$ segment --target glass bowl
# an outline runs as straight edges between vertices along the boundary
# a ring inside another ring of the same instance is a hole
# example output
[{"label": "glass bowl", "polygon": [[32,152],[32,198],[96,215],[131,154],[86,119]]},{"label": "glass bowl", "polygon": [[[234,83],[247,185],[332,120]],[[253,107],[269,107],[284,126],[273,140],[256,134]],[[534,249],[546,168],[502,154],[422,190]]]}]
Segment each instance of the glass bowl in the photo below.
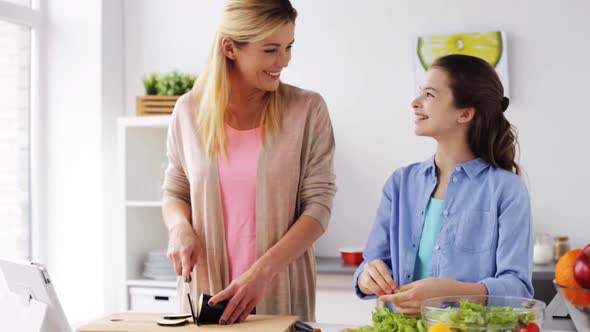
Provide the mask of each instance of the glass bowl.
[{"label": "glass bowl", "polygon": [[544,320],[546,304],[541,301],[526,298],[503,296],[484,296],[475,295],[471,296],[449,296],[433,298],[423,301],[421,308],[421,315],[428,329],[439,322],[449,327],[453,331],[516,331],[519,324],[536,323],[540,328]]},{"label": "glass bowl", "polygon": [[564,286],[559,284],[553,279],[553,283],[563,299],[582,311],[590,311],[590,289],[586,288]]}]

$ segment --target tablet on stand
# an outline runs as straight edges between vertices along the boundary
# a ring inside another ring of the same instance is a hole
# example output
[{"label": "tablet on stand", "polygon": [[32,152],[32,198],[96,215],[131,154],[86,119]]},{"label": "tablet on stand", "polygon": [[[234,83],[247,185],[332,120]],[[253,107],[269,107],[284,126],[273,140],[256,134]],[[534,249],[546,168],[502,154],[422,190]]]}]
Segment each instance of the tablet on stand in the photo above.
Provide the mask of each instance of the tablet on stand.
[{"label": "tablet on stand", "polygon": [[[40,326],[39,331],[46,332],[58,331],[71,332],[71,329],[65,315],[55,291],[47,270],[43,265],[37,263],[22,261],[13,261],[0,259],[0,269],[5,279],[9,293],[2,296],[0,300],[5,302],[0,307],[6,308],[5,314],[0,313],[1,319],[7,321],[0,321],[0,326],[6,327],[9,324],[15,325],[22,330],[23,326],[18,324],[28,324],[29,330],[36,326]],[[8,316],[7,312],[12,313],[12,317]],[[28,318],[28,320],[22,321],[24,318]]]}]

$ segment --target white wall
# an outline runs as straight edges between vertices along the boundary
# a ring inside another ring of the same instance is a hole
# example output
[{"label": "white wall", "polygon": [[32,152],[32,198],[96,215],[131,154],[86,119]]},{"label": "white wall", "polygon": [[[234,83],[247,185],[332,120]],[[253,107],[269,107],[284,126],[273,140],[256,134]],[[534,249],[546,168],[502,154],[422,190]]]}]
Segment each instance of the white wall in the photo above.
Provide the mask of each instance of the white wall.
[{"label": "white wall", "polygon": [[117,201],[113,194],[117,188],[114,175],[116,168],[116,117],[123,115],[123,97],[122,2],[118,0],[99,0],[76,2],[65,0],[54,0],[43,4],[44,21],[40,57],[40,115],[38,131],[44,136],[39,140],[37,163],[40,169],[37,195],[38,201],[34,212],[41,231],[41,246],[36,258],[46,264],[69,321],[75,325],[103,316],[107,307],[112,307],[115,297],[109,269],[109,259],[114,253],[110,252],[108,221],[114,218],[113,204]]},{"label": "white wall", "polygon": [[124,57],[123,44],[123,0],[102,0],[101,23],[101,81],[102,85],[101,126],[102,145],[101,149],[102,195],[102,229],[104,235],[102,239],[103,259],[102,266],[104,294],[104,311],[109,314],[120,300],[119,297],[125,287],[116,282],[120,279],[112,272],[120,270],[116,265],[114,257],[121,256],[117,246],[113,246],[116,236],[123,237],[118,226],[113,220],[120,220],[120,211],[113,207],[119,206],[120,198],[116,193],[120,193],[120,184],[117,175],[117,118],[124,114],[124,76],[123,61]]},{"label": "white wall", "polygon": [[[590,11],[590,2],[583,0],[561,2],[542,0],[481,2],[468,0],[434,1],[341,0],[336,1],[292,0],[299,13],[292,64],[284,73],[283,81],[320,92],[329,104],[337,141],[336,168],[339,186],[331,226],[317,246],[320,255],[337,255],[338,247],[364,244],[372,223],[384,181],[393,170],[403,165],[428,158],[434,151],[434,142],[413,135],[413,116],[409,103],[413,96],[413,49],[416,36],[440,33],[504,30],[508,32],[511,104],[506,116],[519,128],[522,153],[521,162],[528,175],[532,199],[534,226],[537,231],[570,235],[574,247],[590,242],[589,213],[584,207],[588,200],[587,189],[590,185],[587,124],[590,118],[585,100],[590,74],[587,57],[590,47],[586,41],[590,26],[587,15]],[[143,94],[141,76],[153,71],[179,70],[197,72],[204,62],[223,1],[159,0],[126,0],[124,11],[125,51],[125,93],[126,113],[134,114],[136,95]]]},{"label": "white wall", "polygon": [[73,321],[89,319],[101,312],[103,299],[102,286],[102,238],[100,201],[101,197],[101,153],[100,107],[101,103],[100,46],[100,1],[73,2],[66,0],[54,0],[46,5],[46,49],[42,54],[46,80],[42,86],[45,94],[41,107],[46,113],[46,139],[44,143],[47,152],[45,200],[47,209],[38,222],[47,222],[48,256],[47,264],[67,315]]}]

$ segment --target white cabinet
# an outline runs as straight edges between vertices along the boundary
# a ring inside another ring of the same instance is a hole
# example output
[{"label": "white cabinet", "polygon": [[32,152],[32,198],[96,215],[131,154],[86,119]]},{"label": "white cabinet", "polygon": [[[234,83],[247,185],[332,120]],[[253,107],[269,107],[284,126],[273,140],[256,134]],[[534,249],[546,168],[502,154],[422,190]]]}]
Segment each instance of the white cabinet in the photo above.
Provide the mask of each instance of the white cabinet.
[{"label": "white cabinet", "polygon": [[354,294],[353,287],[352,274],[339,274],[317,273],[316,309],[316,319],[318,323],[327,323],[351,325],[372,325],[372,313],[377,305],[377,300],[361,300]]},{"label": "white cabinet", "polygon": [[176,290],[168,288],[159,288],[130,286],[129,289],[129,297],[130,309],[134,311],[160,313],[173,313],[177,311],[176,294]]},{"label": "white cabinet", "polygon": [[152,311],[169,312],[175,311],[175,281],[162,281],[146,279],[142,275],[144,261],[150,251],[167,249],[168,235],[162,217],[162,186],[164,174],[164,169],[167,164],[166,151],[166,137],[170,116],[157,116],[155,117],[131,117],[118,119],[118,172],[122,186],[120,210],[121,219],[113,237],[115,249],[109,259],[116,260],[114,273],[117,277],[116,284],[124,287],[117,287],[118,305],[117,310]]}]

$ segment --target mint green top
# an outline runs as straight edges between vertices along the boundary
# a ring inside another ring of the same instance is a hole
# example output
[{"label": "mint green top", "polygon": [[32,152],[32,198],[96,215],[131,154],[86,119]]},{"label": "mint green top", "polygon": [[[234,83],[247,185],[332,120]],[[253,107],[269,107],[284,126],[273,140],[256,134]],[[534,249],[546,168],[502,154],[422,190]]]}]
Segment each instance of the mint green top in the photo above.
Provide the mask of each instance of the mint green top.
[{"label": "mint green top", "polygon": [[420,241],[415,267],[414,276],[414,280],[418,280],[430,277],[430,264],[436,242],[440,227],[440,224],[444,207],[444,200],[430,198],[425,215],[425,219]]}]

